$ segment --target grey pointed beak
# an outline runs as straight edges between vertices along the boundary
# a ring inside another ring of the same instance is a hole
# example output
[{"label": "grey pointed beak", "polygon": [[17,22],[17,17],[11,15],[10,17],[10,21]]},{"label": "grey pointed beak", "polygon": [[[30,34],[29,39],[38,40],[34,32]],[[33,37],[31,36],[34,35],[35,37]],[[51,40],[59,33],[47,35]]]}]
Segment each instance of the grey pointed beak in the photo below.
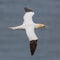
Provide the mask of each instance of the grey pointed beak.
[{"label": "grey pointed beak", "polygon": [[48,26],[47,25],[43,26],[47,28]]},{"label": "grey pointed beak", "polygon": [[45,27],[48,27],[46,24]]},{"label": "grey pointed beak", "polygon": [[44,26],[47,27],[49,26]]}]

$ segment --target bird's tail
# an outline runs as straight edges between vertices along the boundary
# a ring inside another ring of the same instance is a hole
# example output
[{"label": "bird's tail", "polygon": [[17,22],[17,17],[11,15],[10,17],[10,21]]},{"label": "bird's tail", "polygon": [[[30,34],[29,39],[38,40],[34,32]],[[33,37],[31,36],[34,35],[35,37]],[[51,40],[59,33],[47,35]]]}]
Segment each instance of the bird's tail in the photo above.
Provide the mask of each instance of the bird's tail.
[{"label": "bird's tail", "polygon": [[10,27],[9,28],[14,30],[17,29],[24,29],[24,26],[22,25],[18,25],[20,26]]},{"label": "bird's tail", "polygon": [[17,29],[17,27],[8,27],[13,30]]},{"label": "bird's tail", "polygon": [[37,46],[37,40],[33,40],[31,41],[30,42],[30,47],[31,55],[33,56]]}]

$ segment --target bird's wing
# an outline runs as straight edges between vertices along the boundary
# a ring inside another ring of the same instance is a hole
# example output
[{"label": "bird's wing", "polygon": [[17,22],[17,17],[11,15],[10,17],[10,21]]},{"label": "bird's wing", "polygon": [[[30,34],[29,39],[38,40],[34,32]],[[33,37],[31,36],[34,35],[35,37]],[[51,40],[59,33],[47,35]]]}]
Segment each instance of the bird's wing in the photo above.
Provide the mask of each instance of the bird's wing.
[{"label": "bird's wing", "polygon": [[34,28],[32,27],[30,27],[26,29],[26,33],[29,39],[30,43],[30,51],[32,56],[33,56],[37,46],[37,41],[38,37],[36,35],[34,31]]},{"label": "bird's wing", "polygon": [[34,14],[34,12],[28,12],[26,13],[25,13],[24,17],[23,15],[24,22],[33,22],[32,18]]},{"label": "bird's wing", "polygon": [[33,40],[37,40],[38,38],[35,33],[34,30],[34,28],[33,27],[30,27],[26,28],[26,33],[29,39],[29,41]]}]

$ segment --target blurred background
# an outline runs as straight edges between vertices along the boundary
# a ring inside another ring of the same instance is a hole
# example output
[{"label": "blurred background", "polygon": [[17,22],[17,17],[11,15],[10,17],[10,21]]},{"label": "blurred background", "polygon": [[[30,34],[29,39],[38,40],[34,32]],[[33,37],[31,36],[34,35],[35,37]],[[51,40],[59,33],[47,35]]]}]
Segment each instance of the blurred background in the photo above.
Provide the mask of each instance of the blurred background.
[{"label": "blurred background", "polygon": [[[0,0],[0,60],[60,60],[60,0]],[[35,14],[33,18],[34,22],[37,23],[43,23],[48,26],[48,28],[38,29],[37,28],[36,33],[39,39],[38,40],[38,44],[37,48],[33,57],[31,57],[29,45],[29,41],[26,35],[26,32],[21,30],[12,30],[7,27],[16,26],[17,26],[23,23],[23,16],[25,12],[24,11],[24,7],[27,7],[31,9],[35,12]]]}]

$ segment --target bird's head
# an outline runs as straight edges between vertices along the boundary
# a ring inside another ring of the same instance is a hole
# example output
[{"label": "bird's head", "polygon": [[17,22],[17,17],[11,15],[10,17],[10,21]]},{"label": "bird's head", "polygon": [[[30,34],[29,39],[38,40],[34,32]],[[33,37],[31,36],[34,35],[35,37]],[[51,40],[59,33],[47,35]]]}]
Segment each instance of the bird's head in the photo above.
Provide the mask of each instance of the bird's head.
[{"label": "bird's head", "polygon": [[37,24],[37,25],[38,28],[49,27],[43,24]]}]

